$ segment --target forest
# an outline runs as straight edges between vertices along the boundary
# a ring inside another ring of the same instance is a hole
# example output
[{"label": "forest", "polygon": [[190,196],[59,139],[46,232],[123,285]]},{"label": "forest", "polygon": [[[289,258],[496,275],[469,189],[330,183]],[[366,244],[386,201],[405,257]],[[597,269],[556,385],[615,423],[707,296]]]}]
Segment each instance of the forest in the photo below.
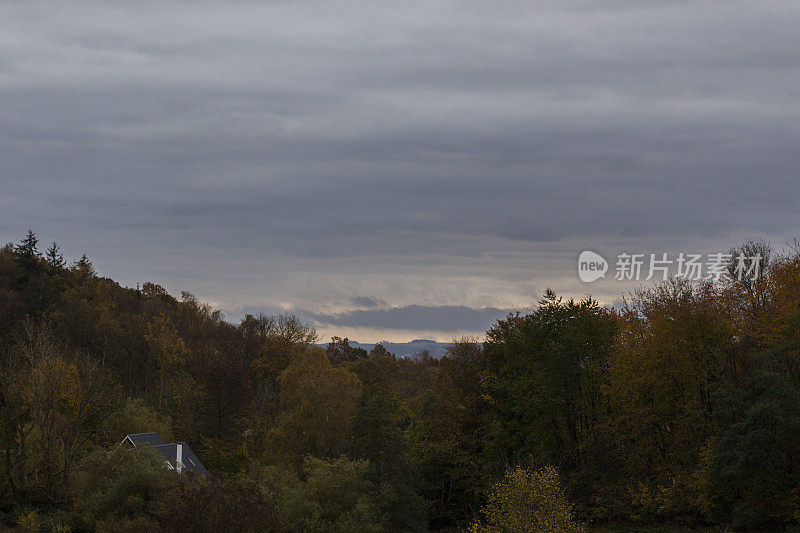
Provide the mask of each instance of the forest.
[{"label": "forest", "polygon": [[[87,256],[68,264],[56,243],[42,247],[31,232],[0,250],[0,524],[28,531],[203,531],[350,532],[391,531],[556,532],[691,528],[719,530],[781,530],[800,522],[800,247],[777,251],[762,241],[744,241],[737,249],[764,256],[759,279],[688,282],[675,279],[636,290],[620,306],[606,307],[591,298],[564,299],[548,289],[534,313],[510,315],[494,324],[481,339],[457,338],[444,357],[396,357],[379,344],[368,352],[334,337],[324,350],[313,327],[292,316],[246,316],[236,325],[186,291],[177,298],[152,281],[130,289],[98,274]],[[171,472],[151,449],[118,447],[125,434],[156,431],[166,439],[187,442],[210,472],[204,476]]]}]

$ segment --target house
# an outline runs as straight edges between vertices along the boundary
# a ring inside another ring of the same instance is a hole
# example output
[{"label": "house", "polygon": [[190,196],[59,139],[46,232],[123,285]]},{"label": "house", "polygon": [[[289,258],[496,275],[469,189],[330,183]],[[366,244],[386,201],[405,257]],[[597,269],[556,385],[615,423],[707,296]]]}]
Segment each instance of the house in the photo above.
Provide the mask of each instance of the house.
[{"label": "house", "polygon": [[129,434],[123,440],[121,444],[132,447],[148,446],[154,449],[165,458],[168,468],[175,470],[179,473],[183,473],[189,471],[202,475],[209,473],[191,449],[185,442],[171,443],[169,444],[165,443],[159,434],[155,432],[147,433]]},{"label": "house", "polygon": [[122,443],[130,445],[134,447],[141,445],[150,445],[148,446],[164,445],[165,443],[159,434],[155,432],[147,433],[130,434],[126,436]]}]

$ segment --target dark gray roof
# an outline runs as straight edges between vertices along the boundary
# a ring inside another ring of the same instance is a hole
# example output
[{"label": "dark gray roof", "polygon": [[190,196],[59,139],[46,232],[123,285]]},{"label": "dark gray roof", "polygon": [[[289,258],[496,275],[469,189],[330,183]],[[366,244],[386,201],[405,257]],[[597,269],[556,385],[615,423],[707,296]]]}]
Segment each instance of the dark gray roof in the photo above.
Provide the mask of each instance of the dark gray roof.
[{"label": "dark gray roof", "polygon": [[130,434],[126,436],[126,440],[130,440],[131,443],[135,446],[143,444],[153,446],[161,445],[166,444],[161,437],[157,432],[151,432],[149,433],[144,433]]},{"label": "dark gray roof", "polygon": [[178,444],[182,444],[182,471],[192,471],[196,473],[204,475],[209,473],[191,449],[185,442],[178,443],[164,444],[151,446],[167,460],[171,468],[175,468],[177,456],[177,448]]}]

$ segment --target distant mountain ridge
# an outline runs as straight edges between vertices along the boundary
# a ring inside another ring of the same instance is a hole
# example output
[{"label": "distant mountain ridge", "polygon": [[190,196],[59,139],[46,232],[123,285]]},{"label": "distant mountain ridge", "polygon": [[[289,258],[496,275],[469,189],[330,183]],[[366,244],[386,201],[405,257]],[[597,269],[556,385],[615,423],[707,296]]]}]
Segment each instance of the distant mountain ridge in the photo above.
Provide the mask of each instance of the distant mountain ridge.
[{"label": "distant mountain ridge", "polygon": [[[403,343],[383,341],[376,343],[360,343],[356,341],[350,341],[351,346],[357,348],[362,348],[368,352],[377,344],[381,344],[389,351],[399,357],[412,357],[426,349],[433,358],[438,359],[445,355],[447,350],[453,344],[427,339],[416,339],[409,342]],[[318,345],[324,348],[328,345],[326,343]]]}]

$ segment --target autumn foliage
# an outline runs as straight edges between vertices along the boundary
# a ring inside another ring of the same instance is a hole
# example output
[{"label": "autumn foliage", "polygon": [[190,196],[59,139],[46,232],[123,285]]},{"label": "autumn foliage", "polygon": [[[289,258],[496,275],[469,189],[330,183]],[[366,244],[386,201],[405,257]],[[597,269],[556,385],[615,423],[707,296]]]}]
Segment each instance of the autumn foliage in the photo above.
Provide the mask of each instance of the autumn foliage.
[{"label": "autumn foliage", "polygon": [[[312,327],[291,316],[248,316],[235,325],[187,292],[178,299],[153,282],[129,289],[97,274],[87,257],[66,265],[56,244],[42,255],[32,232],[18,243],[0,248],[0,522],[47,531],[239,530],[244,531],[577,531],[616,522],[631,528],[658,527],[785,528],[800,522],[800,251],[775,252],[763,243],[747,242],[741,247],[765,254],[765,268],[760,279],[690,283],[673,280],[636,291],[613,310],[592,299],[563,299],[548,289],[534,313],[511,315],[491,326],[484,339],[458,339],[444,358],[398,358],[379,345],[367,353],[336,337],[324,348]],[[202,479],[168,471],[157,454],[117,447],[125,434],[146,431],[189,443],[212,473]]]}]

